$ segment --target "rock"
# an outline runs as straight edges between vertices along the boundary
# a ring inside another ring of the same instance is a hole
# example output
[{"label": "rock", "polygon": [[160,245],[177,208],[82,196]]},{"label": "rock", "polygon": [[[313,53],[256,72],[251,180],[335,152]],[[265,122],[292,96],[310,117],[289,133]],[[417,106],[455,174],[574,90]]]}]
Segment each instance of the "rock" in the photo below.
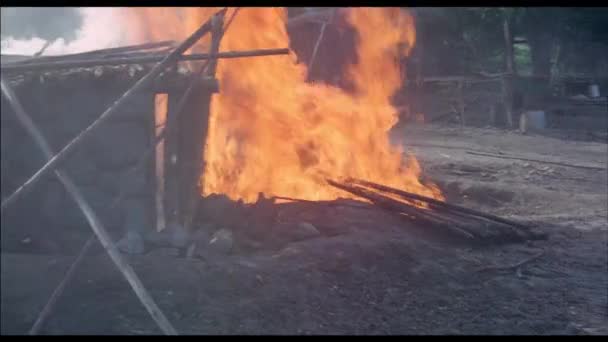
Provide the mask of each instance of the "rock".
[{"label": "rock", "polygon": [[168,227],[160,232],[155,231],[155,230],[147,232],[145,235],[145,241],[155,246],[162,247],[167,247],[176,248],[180,249],[185,248],[191,244],[192,240],[192,235],[182,226],[178,224],[170,224]]},{"label": "rock", "polygon": [[123,202],[123,210],[125,214],[125,221],[124,228],[128,231],[136,232],[142,235],[151,225],[149,221],[150,214],[149,209],[150,209],[146,204],[148,203],[145,198],[129,198]]},{"label": "rock", "polygon": [[191,236],[185,228],[179,224],[175,224],[168,227],[171,234],[170,237],[170,243],[172,247],[179,248],[184,248],[188,245],[191,240]]},{"label": "rock", "polygon": [[293,230],[292,235],[294,239],[294,240],[298,241],[299,240],[309,239],[320,236],[320,233],[316,227],[310,223],[306,222],[301,222],[297,225],[296,229]]},{"label": "rock", "polygon": [[244,208],[238,203],[231,200],[227,196],[223,195],[212,194],[212,195],[207,196],[201,200],[199,206],[198,217],[208,223],[224,227],[232,227],[237,226],[242,223],[245,216]]},{"label": "rock", "polygon": [[216,252],[225,254],[229,253],[232,249],[234,244],[234,239],[232,231],[223,228],[214,233],[207,246],[212,250]]},{"label": "rock", "polygon": [[117,248],[121,251],[128,254],[143,254],[145,250],[144,241],[140,234],[132,231],[128,231],[125,237],[122,238],[117,244]]}]

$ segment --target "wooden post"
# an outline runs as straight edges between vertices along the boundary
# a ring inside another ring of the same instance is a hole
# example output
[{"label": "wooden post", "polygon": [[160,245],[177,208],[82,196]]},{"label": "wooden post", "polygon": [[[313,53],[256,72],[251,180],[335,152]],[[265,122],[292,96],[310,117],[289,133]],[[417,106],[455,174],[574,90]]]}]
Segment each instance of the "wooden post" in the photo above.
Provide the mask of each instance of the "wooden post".
[{"label": "wooden post", "polygon": [[[180,176],[181,211],[180,216],[181,222],[186,229],[190,229],[193,221],[197,203],[201,193],[200,181],[204,167],[204,147],[206,142],[210,112],[211,93],[207,92],[196,97],[191,98],[189,102],[189,115],[184,116],[182,119],[180,138],[182,142],[181,150],[182,158],[185,162],[181,165]],[[211,36],[210,54],[216,54],[219,50],[221,40],[224,34],[223,25],[224,21],[222,16],[218,16],[213,25]],[[218,59],[209,60],[209,66],[206,77],[215,77]],[[236,14],[236,10],[233,16],[228,20],[229,25]]]},{"label": "wooden post", "polygon": [[513,86],[515,74],[514,69],[514,65],[513,44],[509,19],[505,14],[503,22],[503,27],[505,43],[505,55],[506,75],[503,76],[503,99],[507,123],[507,128],[513,128]]},{"label": "wooden post", "polygon": [[153,170],[155,170],[155,177],[153,177],[155,186],[156,222],[156,230],[161,231],[165,229],[166,224],[164,200],[165,186],[165,177],[164,173],[165,169],[165,154],[164,143],[154,144],[157,138],[163,130],[166,124],[168,108],[168,94],[163,93],[155,95],[155,119],[151,121],[153,126],[151,130],[152,134],[151,133],[150,146],[156,146],[156,152],[151,164]]}]

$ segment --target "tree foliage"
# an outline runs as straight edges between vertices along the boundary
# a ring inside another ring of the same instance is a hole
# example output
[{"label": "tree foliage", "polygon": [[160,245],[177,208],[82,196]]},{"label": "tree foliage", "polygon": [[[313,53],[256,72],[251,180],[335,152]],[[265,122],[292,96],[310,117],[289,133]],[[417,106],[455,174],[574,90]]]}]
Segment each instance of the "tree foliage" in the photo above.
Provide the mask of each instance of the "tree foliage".
[{"label": "tree foliage", "polygon": [[527,42],[527,48],[515,49],[523,53],[529,50],[529,59],[534,73],[545,75],[549,73],[553,62],[557,62],[562,70],[591,72],[583,69],[601,69],[602,61],[608,59],[607,51],[608,47],[608,9],[604,8],[523,7],[517,8],[494,7],[488,8],[466,8],[450,7],[448,8],[414,8],[417,17],[418,43],[428,70],[443,74],[464,73],[482,70],[495,73],[503,69],[505,44],[502,24],[505,19],[509,21],[513,36]]}]

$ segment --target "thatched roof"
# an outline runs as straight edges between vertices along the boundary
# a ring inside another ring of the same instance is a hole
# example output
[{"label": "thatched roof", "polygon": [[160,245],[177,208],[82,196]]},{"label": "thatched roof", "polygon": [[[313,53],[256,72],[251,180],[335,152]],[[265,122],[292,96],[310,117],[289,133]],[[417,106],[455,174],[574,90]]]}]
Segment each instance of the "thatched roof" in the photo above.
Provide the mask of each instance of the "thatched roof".
[{"label": "thatched roof", "polygon": [[[33,83],[53,85],[58,83],[87,80],[93,82],[104,81],[133,83],[146,74],[152,68],[152,64],[131,63],[139,58],[156,57],[163,57],[169,49],[173,47],[173,42],[161,42],[147,44],[91,51],[75,54],[52,56],[36,57],[17,55],[1,55],[3,73],[13,87],[19,87],[29,85]],[[160,74],[155,83],[154,88],[175,88],[186,84],[191,74],[190,68],[181,64],[174,68],[170,68]],[[217,91],[218,86],[216,79],[204,78],[200,82],[212,91]],[[53,64],[62,65],[55,68],[36,68],[42,64]],[[125,64],[109,63],[118,59],[124,60]],[[83,67],[78,66],[84,64],[88,65]],[[107,61],[109,65],[105,65]]]}]

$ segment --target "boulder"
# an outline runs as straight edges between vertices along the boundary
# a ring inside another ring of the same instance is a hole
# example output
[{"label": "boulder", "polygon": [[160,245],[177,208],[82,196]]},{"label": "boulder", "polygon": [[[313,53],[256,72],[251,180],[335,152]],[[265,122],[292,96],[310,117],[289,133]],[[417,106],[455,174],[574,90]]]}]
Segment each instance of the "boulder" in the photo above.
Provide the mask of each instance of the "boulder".
[{"label": "boulder", "polygon": [[227,254],[231,252],[234,245],[234,237],[232,231],[228,229],[222,228],[215,232],[210,239],[208,244],[208,248],[212,251],[223,254]]},{"label": "boulder", "polygon": [[306,222],[300,222],[290,233],[290,235],[294,241],[296,241],[314,238],[320,236],[320,232],[313,224]]}]

